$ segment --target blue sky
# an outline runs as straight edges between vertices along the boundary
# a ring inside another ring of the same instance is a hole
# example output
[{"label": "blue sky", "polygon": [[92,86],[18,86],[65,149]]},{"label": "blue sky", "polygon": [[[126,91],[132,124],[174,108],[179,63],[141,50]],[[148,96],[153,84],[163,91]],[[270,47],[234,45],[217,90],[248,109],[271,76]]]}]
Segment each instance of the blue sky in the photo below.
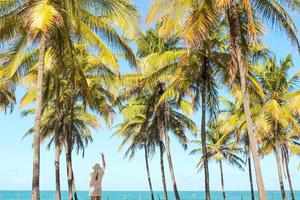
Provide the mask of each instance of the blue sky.
[{"label": "blue sky", "polygon": [[[122,159],[124,152],[118,152],[118,146],[121,140],[117,138],[111,138],[111,134],[116,129],[106,128],[102,122],[103,128],[94,132],[94,142],[86,150],[84,159],[79,155],[74,154],[73,158],[74,166],[75,180],[78,190],[87,190],[88,186],[87,184],[88,178],[92,165],[100,160],[100,152],[104,151],[107,161],[107,172],[104,179],[104,190],[148,190],[143,152],[138,152],[133,160]],[[32,138],[29,137],[22,140],[22,136],[33,124],[33,117],[27,117],[25,118],[20,116],[20,111],[16,105],[13,114],[5,114],[0,112],[0,190],[26,190],[31,188],[32,166]],[[171,147],[177,182],[180,190],[204,190],[204,177],[203,172],[198,173],[195,166],[199,156],[188,156],[190,149],[186,151],[183,150],[177,141],[172,140]],[[272,32],[266,27],[266,34],[264,38],[265,43],[276,53],[278,58],[282,58],[288,54],[292,54],[295,66],[291,73],[300,70],[300,56],[280,32]],[[47,150],[46,145],[41,145],[41,190],[54,190],[55,183],[53,157],[54,159],[54,153],[53,149]],[[249,186],[247,172],[242,172],[230,166],[224,166],[225,186],[226,190],[248,190]],[[277,178],[277,174],[274,155],[264,157],[261,163],[267,190],[278,190],[279,186]],[[154,190],[162,190],[158,154],[150,161],[150,166],[153,183]],[[219,167],[215,164],[210,164],[210,177],[212,190],[220,190]],[[295,189],[300,190],[300,173],[297,169],[300,158],[292,158],[290,165],[294,185]],[[65,159],[63,154],[61,160],[61,181],[63,190],[67,190]],[[142,16],[144,17],[150,4],[149,1],[141,0],[134,0]],[[166,169],[168,189],[172,188],[168,169]],[[200,124],[200,114],[196,112],[193,118],[196,123]],[[298,26],[300,28],[299,15],[292,15]],[[22,97],[24,90],[18,88],[17,95],[18,99]],[[128,70],[128,66],[122,62],[120,67]],[[121,118],[116,118],[115,125],[119,122]],[[192,135],[188,136],[192,139]]]}]

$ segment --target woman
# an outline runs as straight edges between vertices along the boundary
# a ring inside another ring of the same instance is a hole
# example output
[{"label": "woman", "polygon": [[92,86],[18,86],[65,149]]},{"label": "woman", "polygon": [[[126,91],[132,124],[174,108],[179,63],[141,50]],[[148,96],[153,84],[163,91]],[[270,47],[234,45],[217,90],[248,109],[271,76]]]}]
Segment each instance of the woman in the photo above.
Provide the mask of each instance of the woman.
[{"label": "woman", "polygon": [[93,200],[101,200],[102,192],[102,179],[104,175],[106,165],[104,155],[105,154],[101,153],[102,161],[102,167],[97,163],[94,165],[92,173],[90,175],[89,181],[89,185],[90,191],[89,189],[90,199]]}]

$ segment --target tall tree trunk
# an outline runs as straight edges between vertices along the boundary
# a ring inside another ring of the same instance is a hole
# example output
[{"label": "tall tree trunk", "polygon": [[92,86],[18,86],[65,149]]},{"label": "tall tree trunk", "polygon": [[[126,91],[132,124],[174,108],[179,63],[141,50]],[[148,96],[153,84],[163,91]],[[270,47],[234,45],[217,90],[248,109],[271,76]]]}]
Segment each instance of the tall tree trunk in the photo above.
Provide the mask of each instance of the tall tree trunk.
[{"label": "tall tree trunk", "polygon": [[173,185],[174,195],[175,193],[175,198],[176,200],[180,200],[180,196],[178,191],[176,182],[174,170],[172,160],[170,149],[170,140],[168,135],[166,133],[165,135],[166,149],[167,157],[169,165],[169,169]]},{"label": "tall tree trunk", "polygon": [[[159,106],[156,113],[156,117],[158,121],[159,140],[160,155],[160,159],[161,169],[162,179],[164,194],[164,199],[167,200],[168,200],[168,197],[166,183],[164,167],[163,155],[164,151],[163,146],[164,145],[163,140],[165,133],[166,135],[165,126],[165,108],[164,104],[163,104]],[[159,97],[162,93],[163,95],[164,87],[162,83],[158,83],[157,88],[157,95],[159,95]]]},{"label": "tall tree trunk", "polygon": [[[78,197],[76,188],[74,175],[73,166],[71,162],[72,176],[72,180],[73,183],[72,186],[73,184],[72,188],[73,186],[72,190],[73,188],[74,198],[76,200],[78,200]],[[72,163],[72,160],[71,161]]]},{"label": "tall tree trunk", "polygon": [[68,198],[69,200],[73,200],[73,182],[72,165],[72,161],[71,152],[72,154],[71,146],[69,143],[68,145],[69,141],[65,146],[66,156],[67,175],[68,185]]},{"label": "tall tree trunk", "polygon": [[231,0],[230,6],[227,11],[227,15],[229,24],[230,34],[230,41],[231,49],[232,63],[231,65],[235,68],[239,69],[240,77],[240,81],[242,93],[244,110],[246,118],[247,129],[249,137],[250,149],[252,154],[254,165],[257,184],[258,187],[260,200],[266,200],[267,198],[263,179],[261,170],[260,161],[257,150],[258,148],[257,139],[253,129],[254,128],[252,118],[251,120],[251,115],[249,99],[246,83],[246,79],[247,75],[245,67],[242,61],[242,53],[240,47],[240,29],[239,18],[235,0]]},{"label": "tall tree trunk", "polygon": [[154,195],[152,185],[150,171],[148,159],[148,153],[147,149],[146,144],[144,144],[144,148],[145,160],[146,166],[147,176],[150,192],[151,196],[151,200],[154,200]]},{"label": "tall tree trunk", "polygon": [[56,120],[54,138],[55,136],[55,168],[56,186],[56,200],[61,200],[61,196],[60,179],[60,159],[62,148],[60,138],[59,139],[60,135],[61,119],[60,100],[60,80],[57,76],[56,83],[56,98],[55,102],[56,106]]},{"label": "tall tree trunk", "polygon": [[40,189],[39,185],[40,179],[40,129],[41,125],[42,107],[42,93],[43,77],[44,65],[45,61],[46,43],[46,37],[43,33],[40,43],[39,56],[38,73],[36,89],[37,88],[35,115],[34,126],[34,131],[33,146],[34,150],[33,163],[33,167],[32,188],[32,192],[31,199],[34,200],[39,200],[40,198]]},{"label": "tall tree trunk", "polygon": [[265,189],[264,183],[261,170],[260,159],[258,155],[258,150],[257,152],[258,147],[256,135],[254,133],[253,127],[253,122],[251,118],[250,104],[249,101],[248,93],[246,87],[246,78],[245,69],[240,64],[240,76],[242,89],[244,110],[246,118],[247,128],[249,136],[250,147],[253,159],[257,184],[259,192],[259,195],[261,200],[265,200],[267,199]]},{"label": "tall tree trunk", "polygon": [[55,169],[56,185],[56,200],[61,200],[61,196],[60,181],[60,159],[61,151],[62,151],[61,147],[57,141],[56,140],[55,149]]},{"label": "tall tree trunk", "polygon": [[283,158],[285,162],[285,166],[287,174],[288,181],[291,195],[291,199],[294,200],[295,200],[295,196],[294,192],[291,178],[289,168],[287,154],[288,153],[284,152],[284,158]]},{"label": "tall tree trunk", "polygon": [[206,96],[207,76],[206,76],[208,64],[207,58],[205,56],[204,61],[204,70],[202,74],[201,95],[201,107],[202,111],[201,120],[201,135],[202,149],[202,153],[204,160],[204,164],[205,182],[205,192],[206,200],[210,200],[210,195],[209,176],[208,160],[207,156],[206,139]]},{"label": "tall tree trunk", "polygon": [[283,179],[282,170],[280,157],[279,150],[279,145],[277,144],[275,144],[275,153],[277,168],[278,175],[280,187],[282,198],[282,200],[286,200],[286,196],[284,186]]},{"label": "tall tree trunk", "polygon": [[223,172],[222,161],[219,161],[220,170],[221,180],[221,184],[223,196],[223,200],[226,200],[226,195],[224,185],[224,177]]},{"label": "tall tree trunk", "polygon": [[[72,165],[72,151],[73,143],[72,139],[73,135],[73,131],[74,113],[75,96],[75,92],[73,90],[72,93],[71,99],[69,104],[70,106],[70,119],[67,136],[66,147],[66,154],[67,172],[68,185],[69,195],[69,200],[73,200],[73,196],[74,182],[73,170]],[[75,83],[75,76],[74,71],[71,75],[72,79],[71,86],[75,88],[76,88]],[[77,199],[77,193],[75,193],[76,197]]]},{"label": "tall tree trunk", "polygon": [[247,158],[248,160],[248,164],[249,178],[251,193],[251,200],[255,200],[254,190],[253,185],[252,170],[251,165],[251,160],[250,155],[246,156],[249,158]]},{"label": "tall tree trunk", "polygon": [[165,173],[164,168],[163,153],[163,143],[161,140],[159,145],[160,149],[160,162],[161,170],[162,180],[164,195],[164,200],[168,200],[168,197],[166,184]]}]

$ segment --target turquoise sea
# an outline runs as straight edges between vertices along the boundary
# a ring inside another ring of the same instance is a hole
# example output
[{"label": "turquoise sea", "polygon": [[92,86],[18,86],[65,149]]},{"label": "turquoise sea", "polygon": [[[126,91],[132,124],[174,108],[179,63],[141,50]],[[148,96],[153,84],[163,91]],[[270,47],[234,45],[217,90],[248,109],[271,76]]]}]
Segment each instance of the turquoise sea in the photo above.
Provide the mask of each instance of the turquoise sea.
[{"label": "turquoise sea", "polygon": [[[107,191],[103,193],[103,200],[150,200],[149,192],[143,191]],[[30,200],[30,191],[0,191],[0,200]],[[226,193],[227,195],[227,200],[250,200],[250,192],[244,191],[231,191]],[[185,191],[180,193],[182,200],[204,200],[204,192]],[[53,191],[41,191],[41,200],[54,200],[55,194]],[[268,200],[281,200],[281,196],[279,191],[268,191]],[[89,200],[88,191],[78,191],[78,200]],[[213,200],[222,200],[222,192],[213,191],[211,195]],[[163,200],[163,192],[155,192],[155,199],[159,200],[159,199]],[[169,194],[169,200],[174,200],[174,195],[171,191]],[[63,195],[63,200],[67,200],[67,192],[63,192],[62,197]],[[296,199],[300,199],[300,191],[296,191]],[[287,199],[290,199],[290,195],[291,194],[287,193]],[[258,199],[257,194],[256,195],[256,199]]]}]

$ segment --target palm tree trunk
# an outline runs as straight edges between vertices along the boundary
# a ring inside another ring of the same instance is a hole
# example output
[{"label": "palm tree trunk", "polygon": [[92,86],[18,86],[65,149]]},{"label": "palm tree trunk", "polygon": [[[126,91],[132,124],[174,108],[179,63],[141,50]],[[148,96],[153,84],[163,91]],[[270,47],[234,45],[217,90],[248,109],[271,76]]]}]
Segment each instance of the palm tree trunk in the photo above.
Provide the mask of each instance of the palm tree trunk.
[{"label": "palm tree trunk", "polygon": [[[163,146],[163,139],[165,134],[165,109],[163,104],[158,108],[158,112],[156,113],[158,121],[159,140],[160,155],[160,159],[161,169],[162,179],[164,194],[164,199],[167,200],[168,200],[168,197],[166,183],[164,167],[163,155],[164,151]],[[161,95],[163,92],[163,86],[160,82],[158,85],[158,95]]]},{"label": "palm tree trunk", "polygon": [[255,200],[254,190],[253,185],[252,170],[251,165],[251,160],[250,155],[247,156],[248,158],[247,157],[248,161],[248,166],[249,174],[249,178],[251,193],[251,200]]},{"label": "palm tree trunk", "polygon": [[219,161],[220,170],[221,178],[221,184],[223,196],[223,200],[226,200],[226,195],[224,187],[224,179],[223,172],[222,161]]},{"label": "palm tree trunk", "polygon": [[[78,200],[77,192],[75,182],[74,174],[73,167],[72,166],[73,166],[71,162],[72,176],[72,180],[73,184],[72,183],[72,188],[74,195],[74,199],[77,200]],[[72,160],[71,161],[72,163]]]},{"label": "palm tree trunk", "polygon": [[73,182],[72,165],[71,149],[71,145],[70,144],[66,144],[65,146],[66,156],[67,174],[68,186],[68,198],[69,200],[73,200]]},{"label": "palm tree trunk", "polygon": [[[75,95],[73,91],[70,102],[70,120],[68,130],[69,128],[68,134],[67,132],[66,154],[67,172],[68,185],[69,195],[69,200],[73,200],[74,178],[73,174],[72,161],[72,145],[73,147],[72,138],[72,134],[74,118],[74,111]],[[74,88],[75,86],[75,75],[74,73],[70,76],[72,76],[72,80],[71,84]],[[77,193],[75,193],[76,197],[77,199]]]},{"label": "palm tree trunk", "polygon": [[174,195],[175,193],[175,198],[176,200],[180,200],[180,196],[178,191],[176,182],[174,170],[172,160],[170,149],[170,140],[168,135],[166,133],[165,135],[166,149],[167,157],[169,165],[169,169],[173,185]]},{"label": "palm tree trunk", "polygon": [[202,81],[201,88],[202,86],[201,93],[201,107],[202,111],[201,120],[201,134],[202,150],[202,154],[204,159],[204,163],[205,181],[205,190],[206,200],[210,200],[210,195],[209,176],[208,160],[207,156],[206,139],[206,81],[207,75],[206,77],[207,69],[207,64],[208,66],[207,60],[208,59],[204,58],[204,71],[202,75]]},{"label": "palm tree trunk", "polygon": [[277,143],[275,146],[275,153],[277,168],[278,175],[280,187],[282,198],[282,200],[286,200],[286,196],[284,186],[282,172],[280,157],[279,152],[279,146]]},{"label": "palm tree trunk", "polygon": [[258,147],[256,135],[254,134],[253,127],[253,122],[251,118],[250,104],[249,101],[248,93],[246,87],[246,80],[245,69],[242,67],[240,67],[240,74],[241,82],[243,97],[243,102],[246,119],[248,133],[249,135],[250,147],[253,159],[256,177],[257,184],[259,192],[259,195],[261,200],[265,200],[267,199],[265,189],[264,183],[261,170],[260,160],[257,149]]},{"label": "palm tree trunk", "polygon": [[56,186],[56,200],[61,200],[60,178],[60,158],[62,149],[61,142],[59,137],[61,120],[60,99],[60,81],[58,77],[56,80],[56,98],[55,102],[56,106],[56,120],[54,138],[55,136],[55,168]]},{"label": "palm tree trunk", "polygon": [[286,152],[284,154],[285,158],[284,156],[286,170],[287,174],[288,181],[291,195],[291,199],[294,200],[295,200],[295,196],[294,192],[291,178],[289,169],[288,160]]},{"label": "palm tree trunk", "polygon": [[56,200],[61,200],[61,196],[60,181],[60,160],[61,150],[62,150],[60,146],[56,140],[55,149],[55,169],[56,185]]},{"label": "palm tree trunk", "polygon": [[146,167],[148,182],[151,196],[151,200],[154,200],[154,195],[152,185],[150,172],[148,158],[148,153],[147,148],[145,143],[144,146],[144,151],[145,157]]},{"label": "palm tree trunk", "polygon": [[36,105],[34,125],[34,131],[33,146],[34,150],[33,163],[33,168],[32,189],[32,194],[31,199],[34,200],[39,200],[40,198],[39,177],[40,179],[40,128],[41,124],[42,108],[42,93],[43,77],[44,65],[45,61],[46,43],[46,37],[43,33],[40,43],[39,57],[38,72],[37,83],[36,88],[37,86]]},{"label": "palm tree trunk", "polygon": [[254,165],[257,184],[258,187],[260,200],[266,200],[267,198],[263,179],[261,169],[259,156],[257,151],[258,147],[256,135],[254,134],[253,127],[254,129],[252,118],[251,120],[251,115],[249,99],[246,83],[246,76],[247,78],[246,70],[243,64],[242,59],[242,52],[241,52],[239,39],[240,37],[240,31],[239,27],[240,27],[236,4],[235,0],[231,0],[231,3],[229,8],[227,11],[228,23],[229,21],[230,37],[231,52],[232,60],[232,65],[239,69],[240,75],[240,81],[242,93],[244,110],[246,118],[247,129],[249,137],[250,149],[252,154]]},{"label": "palm tree trunk", "polygon": [[163,153],[163,143],[161,140],[159,145],[160,149],[160,163],[161,169],[162,181],[164,193],[164,199],[167,200],[168,200],[167,189],[166,184],[165,173],[164,168]]}]

